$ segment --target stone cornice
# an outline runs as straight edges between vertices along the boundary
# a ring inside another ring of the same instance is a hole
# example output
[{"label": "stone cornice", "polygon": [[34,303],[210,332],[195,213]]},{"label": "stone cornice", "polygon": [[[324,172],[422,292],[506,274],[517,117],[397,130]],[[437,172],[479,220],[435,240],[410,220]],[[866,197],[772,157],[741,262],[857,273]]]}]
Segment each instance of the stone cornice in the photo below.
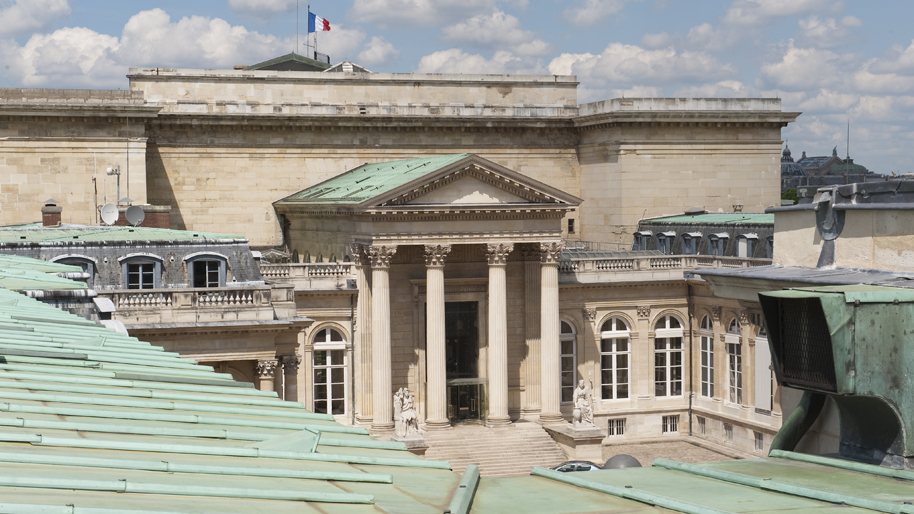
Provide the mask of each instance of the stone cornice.
[{"label": "stone cornice", "polygon": [[677,127],[744,127],[764,125],[773,128],[785,127],[789,123],[794,122],[801,113],[797,112],[757,111],[634,111],[630,112],[622,112],[604,113],[574,118],[574,126],[580,130],[591,130],[630,126]]},{"label": "stone cornice", "polygon": [[157,117],[162,108],[158,106],[142,105],[78,105],[56,104],[15,104],[5,103],[0,105],[0,118],[9,117],[11,121],[16,121],[11,118],[33,118],[28,120],[23,119],[20,121],[37,121],[56,116],[62,119],[53,121],[72,121],[64,119],[73,117],[86,118],[152,118]]}]

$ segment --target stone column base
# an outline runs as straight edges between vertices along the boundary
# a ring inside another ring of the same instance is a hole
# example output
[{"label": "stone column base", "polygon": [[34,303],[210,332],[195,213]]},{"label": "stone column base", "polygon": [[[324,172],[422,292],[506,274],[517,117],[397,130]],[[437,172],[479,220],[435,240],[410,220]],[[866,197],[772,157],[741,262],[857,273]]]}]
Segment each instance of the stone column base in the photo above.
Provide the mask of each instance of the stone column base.
[{"label": "stone column base", "polygon": [[567,422],[561,414],[546,414],[540,413],[537,422],[542,425],[559,424],[567,424]]},{"label": "stone column base", "polygon": [[426,421],[424,425],[424,429],[429,431],[442,430],[447,430],[453,428],[449,421],[439,422]]},{"label": "stone column base", "polygon": [[390,439],[393,441],[403,442],[406,446],[409,452],[423,457],[429,447],[420,433],[407,436],[394,436]]},{"label": "stone column base", "polygon": [[552,425],[544,426],[545,429],[564,451],[569,460],[580,460],[589,461],[600,466],[603,464],[602,451],[602,442],[604,435],[598,427],[576,428],[568,424],[563,425]]},{"label": "stone column base", "polygon": [[489,417],[486,421],[486,426],[490,428],[495,428],[512,427],[514,426],[510,419],[511,418],[495,418]]}]

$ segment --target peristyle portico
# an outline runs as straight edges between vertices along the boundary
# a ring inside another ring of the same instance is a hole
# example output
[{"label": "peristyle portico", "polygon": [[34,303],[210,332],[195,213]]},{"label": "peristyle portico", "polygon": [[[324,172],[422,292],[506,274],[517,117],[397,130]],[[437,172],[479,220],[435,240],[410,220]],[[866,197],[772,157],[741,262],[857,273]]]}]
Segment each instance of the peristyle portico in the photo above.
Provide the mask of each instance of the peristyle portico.
[{"label": "peristyle portico", "polygon": [[559,334],[558,260],[562,250],[563,220],[582,200],[475,155],[457,154],[364,165],[278,201],[275,210],[286,219],[284,234],[290,250],[324,259],[351,259],[358,267],[356,328],[352,343],[352,385],[356,423],[369,424],[376,434],[393,430],[392,395],[399,387],[409,387],[416,395],[419,419],[426,429],[444,428],[455,422],[477,419],[491,425],[506,425],[519,416],[546,422],[561,422],[560,402],[561,380]]}]

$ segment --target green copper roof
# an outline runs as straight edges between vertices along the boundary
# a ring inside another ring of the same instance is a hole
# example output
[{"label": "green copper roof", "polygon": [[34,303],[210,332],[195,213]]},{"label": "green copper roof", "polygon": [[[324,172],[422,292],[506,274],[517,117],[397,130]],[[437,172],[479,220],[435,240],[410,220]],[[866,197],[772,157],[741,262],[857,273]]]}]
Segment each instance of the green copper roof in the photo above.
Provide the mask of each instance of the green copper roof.
[{"label": "green copper roof", "polygon": [[292,61],[308,65],[323,70],[330,68],[330,64],[297,54],[295,52],[281,56],[256,64],[244,68],[244,70],[253,71],[258,70],[282,63]]},{"label": "green copper roof", "polygon": [[758,213],[705,213],[693,215],[682,215],[642,220],[642,223],[662,223],[681,224],[685,223],[706,224],[713,224],[717,225],[722,224],[774,224],[774,214]]},{"label": "green copper roof", "polygon": [[0,289],[0,512],[113,514],[118,513],[366,513],[443,513],[460,479],[445,462],[425,460],[408,452],[402,443],[371,439],[364,428],[341,426],[328,415],[309,412],[300,403],[281,401],[274,392],[260,391],[207,367],[15,292]]},{"label": "green copper roof", "polygon": [[468,157],[470,154],[451,154],[422,158],[408,159],[366,164],[285,198],[276,203],[298,203],[355,205],[393,190],[426,175],[434,172]]},{"label": "green copper roof", "polygon": [[146,241],[202,241],[227,240],[246,241],[245,236],[195,231],[190,231],[145,227],[65,225],[59,228],[55,227],[44,227],[39,223],[34,224],[0,228],[0,244],[75,242],[123,242]]},{"label": "green copper roof", "polygon": [[26,257],[0,254],[0,287],[12,290],[61,290],[84,289],[89,288],[85,282],[71,280],[68,276],[82,276],[83,271],[80,267],[49,262]]},{"label": "green copper roof", "polygon": [[850,157],[843,162],[839,164],[833,166],[828,170],[828,174],[860,173],[865,173],[868,171],[866,167],[861,165],[855,164]]}]

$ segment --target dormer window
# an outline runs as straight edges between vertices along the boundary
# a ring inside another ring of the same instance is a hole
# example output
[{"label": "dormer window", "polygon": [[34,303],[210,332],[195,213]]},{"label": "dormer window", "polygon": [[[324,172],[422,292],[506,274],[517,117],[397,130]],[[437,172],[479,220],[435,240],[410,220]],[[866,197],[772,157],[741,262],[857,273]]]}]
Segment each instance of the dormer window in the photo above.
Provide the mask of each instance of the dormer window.
[{"label": "dormer window", "polygon": [[639,231],[634,233],[634,237],[632,251],[643,251],[647,250],[648,244],[652,237],[652,231]]},{"label": "dormer window", "polygon": [[757,234],[751,233],[749,234],[741,234],[737,236],[737,257],[751,258],[755,249],[758,238]]},{"label": "dormer window", "polygon": [[185,257],[187,267],[188,281],[193,288],[211,288],[224,287],[226,282],[227,259],[223,255],[210,253],[197,253]]},{"label": "dormer window", "polygon": [[671,251],[672,242],[675,238],[675,232],[662,232],[657,234],[657,250],[666,255],[670,255]]},{"label": "dormer window", "polygon": [[719,256],[723,256],[725,253],[728,241],[730,236],[726,233],[719,233],[709,235],[709,255]]},{"label": "dormer window", "polygon": [[682,235],[682,248],[681,253],[684,255],[694,255],[698,253],[698,247],[702,234],[699,232],[694,232],[692,233],[686,233]]}]

